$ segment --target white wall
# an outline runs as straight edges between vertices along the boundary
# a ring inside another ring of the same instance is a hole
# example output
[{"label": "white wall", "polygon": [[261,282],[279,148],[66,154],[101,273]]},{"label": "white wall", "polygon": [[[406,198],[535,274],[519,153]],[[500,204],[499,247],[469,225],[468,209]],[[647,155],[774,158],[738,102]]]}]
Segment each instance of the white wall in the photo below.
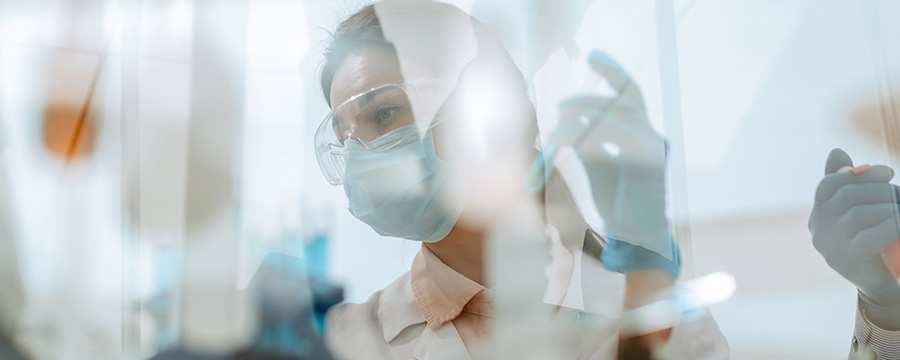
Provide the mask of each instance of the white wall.
[{"label": "white wall", "polygon": [[[900,106],[900,44],[893,40],[900,31],[900,4],[887,0],[864,2],[837,0],[747,1],[675,0],[681,103],[685,142],[688,213],[693,228],[694,274],[726,269],[738,278],[738,293],[733,300],[713,309],[736,350],[736,358],[804,353],[825,358],[844,356],[853,308],[853,289],[827,267],[812,247],[805,226],[813,192],[831,147],[843,147],[860,163],[897,163],[887,149],[879,95]],[[116,34],[114,1],[46,1],[0,3],[0,148],[26,289],[34,295],[61,285],[90,288],[86,316],[115,332],[117,315],[103,310],[118,309],[120,256],[119,239],[130,214],[120,188],[133,180],[121,169],[121,141],[118,122],[121,80],[117,45],[110,47],[96,108],[106,115],[93,156],[66,168],[46,154],[37,142],[42,108],[49,103],[78,103],[86,97],[91,76],[100,62],[108,34]],[[333,279],[346,285],[348,301],[362,301],[408,269],[419,244],[382,238],[349,214],[342,188],[328,185],[317,166],[309,139],[328,110],[317,82],[327,31],[364,2],[357,0],[252,0],[249,15],[246,92],[241,159],[241,227],[248,244],[241,266],[246,281],[266,247],[311,230],[313,224],[330,222],[330,260]],[[191,2],[185,0],[143,1],[139,59],[140,127],[140,212],[144,295],[155,290],[154,246],[179,241],[183,234],[190,71]],[[533,94],[544,132],[555,125],[556,102],[565,95],[588,90],[603,91],[603,86],[587,87],[584,54],[599,47],[619,60],[643,88],[653,124],[664,131],[653,1],[572,1],[565,3],[571,21],[585,20],[571,32],[577,48],[560,48],[536,62],[521,29],[538,26],[528,20],[534,9],[517,7],[518,18],[501,11],[507,3],[522,6],[522,2],[459,1],[450,1],[505,30],[517,63],[534,76]],[[863,5],[877,4],[877,12]]]}]

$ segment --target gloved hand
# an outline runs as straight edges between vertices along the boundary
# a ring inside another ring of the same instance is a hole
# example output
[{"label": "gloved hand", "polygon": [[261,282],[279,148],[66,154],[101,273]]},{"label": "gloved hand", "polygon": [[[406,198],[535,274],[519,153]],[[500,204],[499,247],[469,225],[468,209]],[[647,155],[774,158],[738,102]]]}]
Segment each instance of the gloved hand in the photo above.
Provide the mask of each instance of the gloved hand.
[{"label": "gloved hand", "polygon": [[608,269],[619,271],[664,270],[677,279],[679,260],[677,247],[669,231],[669,224],[665,215],[665,196],[666,144],[662,137],[653,129],[647,119],[642,95],[629,75],[612,59],[600,52],[592,52],[588,58],[590,67],[606,79],[617,94],[614,98],[594,95],[578,95],[563,100],[560,105],[560,124],[550,135],[549,144],[557,148],[572,146],[582,161],[589,177],[595,203],[605,222],[608,243],[600,258]]},{"label": "gloved hand", "polygon": [[888,183],[893,176],[893,170],[880,164],[864,172],[838,172],[841,168],[854,166],[850,157],[841,149],[834,149],[828,157],[824,178],[817,187],[815,201],[809,222],[809,226],[815,248],[821,253],[830,267],[857,286],[863,305],[872,320],[882,326],[900,328],[900,287],[890,273],[881,256],[882,252],[900,238],[898,211],[900,195],[900,187]]}]

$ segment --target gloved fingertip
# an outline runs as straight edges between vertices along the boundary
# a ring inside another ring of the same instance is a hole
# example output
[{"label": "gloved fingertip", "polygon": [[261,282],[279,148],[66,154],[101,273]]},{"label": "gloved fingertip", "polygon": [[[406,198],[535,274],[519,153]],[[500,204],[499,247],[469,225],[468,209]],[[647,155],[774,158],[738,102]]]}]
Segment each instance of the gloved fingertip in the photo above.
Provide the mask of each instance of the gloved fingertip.
[{"label": "gloved fingertip", "polygon": [[853,162],[849,155],[840,148],[834,148],[831,152],[828,157],[825,170],[825,175],[836,173],[840,169],[846,166],[853,167]]},{"label": "gloved fingertip", "polygon": [[852,168],[851,167],[848,171],[854,174],[860,174],[868,171],[872,169],[874,167],[868,164],[865,164]]},{"label": "gloved fingertip", "polygon": [[570,96],[560,100],[559,105],[560,108],[563,108],[575,106],[581,106],[586,103],[590,103],[593,96],[584,94],[579,94]]},{"label": "gloved fingertip", "polygon": [[614,63],[615,63],[611,58],[602,51],[594,50],[589,53],[587,57],[588,62],[591,64]]},{"label": "gloved fingertip", "polygon": [[593,70],[603,76],[616,91],[621,91],[621,87],[632,81],[630,77],[621,65],[611,57],[605,53],[600,51],[594,51],[589,54],[587,59],[590,66]]},{"label": "gloved fingertip", "polygon": [[[871,167],[866,173],[873,172],[877,179],[885,182],[889,182],[894,176],[894,171],[889,167],[885,165],[876,165]],[[864,172],[855,172],[854,170],[850,170],[856,174],[860,174]]]}]

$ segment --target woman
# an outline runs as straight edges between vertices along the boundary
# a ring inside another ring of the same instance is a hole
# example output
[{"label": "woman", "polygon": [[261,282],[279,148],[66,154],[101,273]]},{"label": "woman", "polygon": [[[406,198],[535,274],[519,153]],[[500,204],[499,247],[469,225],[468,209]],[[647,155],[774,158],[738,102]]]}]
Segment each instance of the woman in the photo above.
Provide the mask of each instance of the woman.
[{"label": "woman", "polygon": [[[555,261],[564,264],[551,271],[545,301],[553,305],[547,326],[534,326],[536,332],[575,314],[598,313],[590,330],[557,337],[553,358],[613,358],[617,351],[616,334],[623,300],[636,306],[637,288],[660,289],[677,277],[677,249],[669,249],[668,222],[621,221],[623,208],[645,210],[642,206],[605,206],[603,197],[594,196],[601,214],[607,219],[607,233],[616,229],[620,241],[611,239],[603,251],[607,269],[629,272],[628,289],[622,276],[585,263],[581,269],[567,254],[598,249],[600,245],[580,215],[566,183],[555,171],[549,177],[543,191],[530,195],[521,184],[537,151],[534,146],[538,128],[523,78],[498,40],[482,25],[454,6],[423,0],[395,0],[369,5],[340,23],[328,48],[322,74],[322,90],[333,111],[320,125],[315,138],[317,158],[325,176],[333,185],[344,184],[351,213],[382,235],[424,242],[409,271],[362,304],[343,304],[330,311],[327,339],[337,358],[432,358],[505,357],[516,349],[492,347],[485,341],[503,329],[492,326],[495,291],[485,286],[491,278],[485,260],[489,239],[497,234],[528,234],[522,229],[547,221]],[[676,358],[715,359],[728,358],[727,344],[708,315],[701,320],[651,334],[662,352]],[[615,252],[662,260],[622,263],[611,267]],[[612,170],[605,165],[587,166],[595,148],[578,147],[589,173]],[[579,113],[595,105],[585,97],[562,107]],[[653,244],[641,241],[653,228],[664,230],[665,241]],[[593,179],[594,192],[612,182]],[[651,217],[663,214],[656,198]],[[590,292],[600,292],[600,302],[586,299]],[[572,274],[580,271],[583,283],[572,283]],[[564,130],[555,134],[560,143],[566,143]],[[643,249],[663,248],[661,257]],[[629,105],[644,106],[630,98]],[[547,338],[563,333],[547,332]],[[584,286],[583,294],[572,290]],[[645,188],[633,194],[647,194]]]}]

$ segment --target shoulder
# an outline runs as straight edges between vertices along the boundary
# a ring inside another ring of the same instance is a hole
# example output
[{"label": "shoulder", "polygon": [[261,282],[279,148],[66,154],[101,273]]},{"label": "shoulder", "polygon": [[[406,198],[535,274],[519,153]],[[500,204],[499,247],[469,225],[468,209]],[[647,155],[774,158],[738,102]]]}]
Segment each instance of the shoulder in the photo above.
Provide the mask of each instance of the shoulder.
[{"label": "shoulder", "polygon": [[382,346],[383,341],[381,341],[383,332],[378,312],[384,290],[380,290],[372,294],[364,303],[342,303],[330,308],[326,314],[326,325],[324,337],[325,343],[335,359],[351,359],[360,358],[360,355],[374,348]]},{"label": "shoulder", "polygon": [[409,271],[400,276],[384,289],[373,293],[364,303],[342,303],[330,309],[326,315],[327,332],[325,338],[332,351],[340,354],[340,347],[352,344],[366,348],[383,346],[393,337],[398,325],[408,324],[410,320],[402,321],[406,318],[416,317],[418,310],[411,288],[409,280]]},{"label": "shoulder", "polygon": [[345,334],[342,330],[355,327],[359,327],[362,323],[373,324],[379,324],[378,309],[381,301],[381,297],[384,290],[379,290],[371,295],[364,303],[341,303],[329,309],[326,315],[326,323],[331,334],[338,333]]},{"label": "shoulder", "polygon": [[380,322],[378,318],[378,313],[384,300],[390,301],[394,299],[402,297],[407,291],[407,287],[411,297],[411,290],[408,271],[395,280],[385,288],[374,293],[364,302],[360,303],[351,303],[347,302],[339,304],[329,309],[326,317],[329,327],[333,328],[349,321],[358,324],[359,321],[368,318],[375,322]]}]

